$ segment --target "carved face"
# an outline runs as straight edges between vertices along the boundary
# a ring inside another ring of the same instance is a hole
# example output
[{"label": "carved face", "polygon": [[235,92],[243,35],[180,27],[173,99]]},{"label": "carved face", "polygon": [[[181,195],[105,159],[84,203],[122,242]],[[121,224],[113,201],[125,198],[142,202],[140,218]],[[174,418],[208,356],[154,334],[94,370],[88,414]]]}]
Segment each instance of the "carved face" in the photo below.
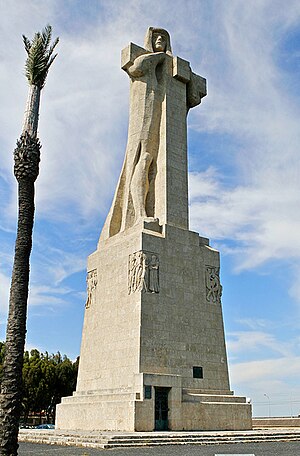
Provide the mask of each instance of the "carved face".
[{"label": "carved face", "polygon": [[161,33],[154,33],[153,38],[153,48],[155,52],[165,52],[167,43],[167,39],[165,35]]},{"label": "carved face", "polygon": [[153,265],[157,265],[158,261],[158,259],[156,255],[152,255],[151,258],[151,264]]}]

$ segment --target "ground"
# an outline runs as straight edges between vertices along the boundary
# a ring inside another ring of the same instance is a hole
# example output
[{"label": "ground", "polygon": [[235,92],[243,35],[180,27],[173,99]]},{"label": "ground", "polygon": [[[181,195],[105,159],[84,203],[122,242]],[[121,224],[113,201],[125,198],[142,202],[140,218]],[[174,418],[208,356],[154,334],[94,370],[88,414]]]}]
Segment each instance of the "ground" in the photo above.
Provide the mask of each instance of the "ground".
[{"label": "ground", "polygon": [[203,456],[228,455],[235,456],[240,455],[271,456],[298,456],[300,453],[300,441],[294,442],[277,442],[241,444],[211,445],[206,446],[196,445],[163,446],[148,448],[112,449],[106,450],[88,449],[72,447],[67,447],[52,445],[45,445],[26,443],[20,443],[19,456],[28,456],[32,455],[47,456],[100,456]]}]

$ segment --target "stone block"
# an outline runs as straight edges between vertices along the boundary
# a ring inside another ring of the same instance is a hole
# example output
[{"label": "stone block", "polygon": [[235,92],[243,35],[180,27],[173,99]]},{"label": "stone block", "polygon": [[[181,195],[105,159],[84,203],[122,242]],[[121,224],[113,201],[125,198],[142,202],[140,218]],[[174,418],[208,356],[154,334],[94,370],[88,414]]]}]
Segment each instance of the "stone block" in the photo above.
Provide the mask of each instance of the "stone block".
[{"label": "stone block", "polygon": [[186,83],[190,81],[190,77],[191,71],[189,62],[185,60],[178,57],[174,57],[173,60],[173,77],[177,79],[182,82]]}]

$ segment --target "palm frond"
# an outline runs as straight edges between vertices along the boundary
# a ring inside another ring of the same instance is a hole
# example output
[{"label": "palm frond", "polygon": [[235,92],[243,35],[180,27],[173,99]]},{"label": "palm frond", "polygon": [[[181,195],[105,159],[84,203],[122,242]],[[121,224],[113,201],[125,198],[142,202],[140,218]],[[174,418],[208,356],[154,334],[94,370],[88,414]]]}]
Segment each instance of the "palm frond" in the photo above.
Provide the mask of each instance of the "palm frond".
[{"label": "palm frond", "polygon": [[31,46],[30,40],[24,35],[22,35],[25,48],[26,52],[29,54]]},{"label": "palm frond", "polygon": [[49,69],[57,54],[52,56],[53,51],[60,39],[56,38],[50,46],[52,30],[51,25],[47,25],[41,33],[37,32],[31,42],[23,34],[23,38],[25,49],[28,55],[25,65],[25,74],[30,84],[39,86],[41,88],[44,86]]},{"label": "palm frond", "polygon": [[54,49],[58,43],[59,42],[59,38],[57,37],[54,41],[52,45],[49,48],[48,55],[51,56],[53,52]]},{"label": "palm frond", "polygon": [[42,32],[41,35],[41,37],[45,51],[48,48],[51,40],[52,30],[51,26],[48,24]]},{"label": "palm frond", "polygon": [[52,56],[50,58],[47,65],[48,69],[49,69],[51,65],[57,56],[58,55],[57,53]]}]

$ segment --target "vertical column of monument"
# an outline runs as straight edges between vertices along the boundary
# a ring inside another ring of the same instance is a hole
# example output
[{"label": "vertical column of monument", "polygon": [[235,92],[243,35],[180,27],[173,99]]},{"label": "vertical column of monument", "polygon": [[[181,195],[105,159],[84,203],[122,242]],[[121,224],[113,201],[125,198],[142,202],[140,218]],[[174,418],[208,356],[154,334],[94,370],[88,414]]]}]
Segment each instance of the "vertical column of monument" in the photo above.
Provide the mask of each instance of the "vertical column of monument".
[{"label": "vertical column of monument", "polygon": [[157,190],[163,200],[160,208],[158,205],[156,213],[161,222],[173,225],[188,230],[188,180],[187,157],[187,129],[186,125],[187,105],[187,99],[186,84],[189,80],[190,70],[189,63],[177,57],[169,57],[166,63],[167,67],[166,95],[163,103],[160,139],[160,146],[158,162],[158,172],[159,170]]}]

